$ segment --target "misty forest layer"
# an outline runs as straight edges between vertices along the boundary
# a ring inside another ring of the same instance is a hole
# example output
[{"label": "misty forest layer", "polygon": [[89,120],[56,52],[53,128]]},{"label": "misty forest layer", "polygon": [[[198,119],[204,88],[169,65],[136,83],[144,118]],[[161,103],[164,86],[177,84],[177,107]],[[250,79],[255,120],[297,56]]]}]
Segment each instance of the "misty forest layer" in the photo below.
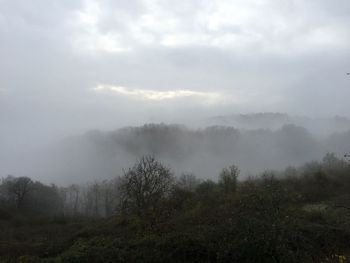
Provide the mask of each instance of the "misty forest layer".
[{"label": "misty forest layer", "polygon": [[[289,166],[299,166],[306,162],[314,160],[320,160],[329,152],[335,153],[337,157],[342,157],[350,150],[350,122],[337,119],[330,121],[332,129],[339,131],[332,132],[325,136],[319,135],[331,126],[324,124],[314,125],[314,131],[317,126],[320,133],[312,133],[307,129],[295,124],[288,124],[291,120],[280,114],[262,114],[256,115],[240,116],[237,125],[259,125],[262,121],[268,126],[274,125],[275,129],[253,129],[235,128],[231,126],[212,126],[200,129],[191,129],[178,125],[152,124],[136,127],[125,128],[110,132],[92,131],[80,136],[70,137],[50,151],[35,165],[31,164],[26,173],[32,172],[35,176],[41,175],[42,178],[63,184],[90,181],[97,179],[107,179],[119,174],[130,166],[143,155],[152,155],[166,165],[172,168],[175,174],[192,173],[202,179],[214,179],[221,169],[234,163],[240,167],[243,178],[270,169],[283,169]],[[33,172],[35,167],[37,172]]]},{"label": "misty forest layer", "polygon": [[192,174],[174,175],[171,169],[151,156],[143,156],[120,176],[112,179],[62,187],[44,184],[26,177],[9,176],[2,179],[0,186],[0,262],[7,262],[346,262],[350,256],[350,164],[332,154],[327,154],[321,162],[310,162],[298,167],[289,167],[282,172],[266,172],[250,178],[241,178],[239,168],[233,164],[222,169],[215,180],[203,180]]}]

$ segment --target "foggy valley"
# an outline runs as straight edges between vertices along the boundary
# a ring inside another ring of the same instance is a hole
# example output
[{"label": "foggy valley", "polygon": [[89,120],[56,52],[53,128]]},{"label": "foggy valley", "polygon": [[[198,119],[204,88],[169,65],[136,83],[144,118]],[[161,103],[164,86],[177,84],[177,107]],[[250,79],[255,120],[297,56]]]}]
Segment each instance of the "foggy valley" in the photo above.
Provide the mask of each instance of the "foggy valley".
[{"label": "foggy valley", "polygon": [[194,262],[223,263],[239,262],[284,263],[317,262],[350,263],[350,0],[302,0],[134,0],[122,1],[100,0],[0,0],[0,263],[105,263],[109,262],[190,263]]},{"label": "foggy valley", "polygon": [[[176,175],[187,174],[193,174],[202,179],[215,179],[222,168],[234,164],[240,167],[243,179],[268,170],[282,170],[289,166],[299,166],[307,162],[321,160],[328,153],[333,153],[339,158],[343,158],[350,148],[350,120],[340,117],[317,119],[302,117],[293,117],[286,114],[274,113],[261,113],[257,114],[245,114],[208,118],[197,122],[197,127],[191,127],[180,124],[147,124],[140,126],[126,127],[111,131],[92,130],[56,141],[48,145],[42,145],[35,150],[28,151],[19,158],[14,155],[13,160],[5,159],[6,163],[1,163],[2,174],[23,175],[49,183],[64,185],[108,179],[119,175],[144,155],[149,155],[153,156],[171,168]],[[1,154],[6,156],[6,151]],[[14,147],[22,147],[20,144]]]}]

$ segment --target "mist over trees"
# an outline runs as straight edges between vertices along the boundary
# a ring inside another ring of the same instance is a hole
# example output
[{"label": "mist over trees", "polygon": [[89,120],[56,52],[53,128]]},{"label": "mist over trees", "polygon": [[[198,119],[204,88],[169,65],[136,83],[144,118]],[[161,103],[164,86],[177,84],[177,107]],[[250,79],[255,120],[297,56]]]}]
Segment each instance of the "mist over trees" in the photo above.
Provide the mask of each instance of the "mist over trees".
[{"label": "mist over trees", "polygon": [[236,163],[239,167],[243,177],[269,169],[281,169],[290,165],[300,165],[305,162],[313,160],[320,160],[328,152],[334,152],[339,158],[350,150],[349,119],[338,117],[327,119],[315,119],[304,117],[295,117],[279,113],[257,113],[217,117],[213,119],[205,119],[201,125],[197,126],[195,120],[191,126],[164,124],[147,124],[142,126],[126,127],[110,131],[94,130],[57,140],[52,140],[51,144],[37,143],[36,149],[28,150],[25,144],[19,144],[9,141],[7,145],[12,145],[10,149],[0,147],[0,175],[17,174],[41,180],[46,183],[70,184],[111,178],[134,164],[137,159],[144,155],[152,155],[173,169],[175,174],[192,173],[201,178],[213,178],[220,172],[221,168]]},{"label": "mist over trees", "polygon": [[128,127],[109,132],[94,131],[68,138],[53,147],[40,161],[40,171],[45,179],[57,183],[51,184],[20,174],[3,176],[0,183],[0,261],[10,262],[226,262],[345,262],[349,257],[350,228],[348,223],[350,219],[350,164],[342,157],[350,148],[350,131],[341,131],[325,136],[317,136],[305,128],[294,124],[285,124],[275,129],[246,129],[227,126],[213,126],[195,129],[181,125],[147,124],[139,127]]},{"label": "mist over trees", "polygon": [[174,0],[53,0],[0,0],[0,263],[287,263],[350,263],[350,1],[304,0],[211,0],[178,1]]},{"label": "mist over trees", "polygon": [[217,116],[206,119],[204,124],[207,126],[220,125],[237,127],[243,129],[267,129],[276,130],[288,124],[292,124],[306,128],[310,132],[317,138],[329,136],[331,134],[337,132],[347,132],[350,128],[350,119],[346,118],[347,117],[336,116],[332,118],[312,118],[305,116],[295,116],[284,113],[268,112],[260,112],[262,113],[242,114],[237,114]]},{"label": "mist over trees", "polygon": [[187,173],[192,173],[203,179],[213,178],[220,172],[221,168],[231,165],[233,162],[239,166],[243,177],[269,169],[282,169],[287,166],[298,165],[311,160],[320,160],[328,152],[334,152],[338,157],[342,157],[350,148],[350,132],[336,133],[323,138],[316,137],[305,128],[291,124],[285,125],[275,130],[265,129],[247,130],[226,126],[213,126],[201,129],[191,129],[180,125],[148,124],[143,126],[125,128],[110,132],[91,131],[83,135],[69,138],[54,149],[47,156],[41,172],[45,171],[46,178],[62,183],[67,182],[80,182],[102,178],[108,179],[130,166],[143,155],[152,155],[173,169],[176,174]]}]

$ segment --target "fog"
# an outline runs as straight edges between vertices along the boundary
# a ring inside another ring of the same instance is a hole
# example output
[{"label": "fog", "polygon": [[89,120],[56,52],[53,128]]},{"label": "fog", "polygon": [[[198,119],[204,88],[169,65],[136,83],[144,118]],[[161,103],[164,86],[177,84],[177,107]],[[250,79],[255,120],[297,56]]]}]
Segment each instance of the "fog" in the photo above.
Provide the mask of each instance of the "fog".
[{"label": "fog", "polygon": [[[64,184],[111,177],[119,174],[143,154],[152,154],[167,164],[177,173],[194,173],[201,178],[215,178],[223,165],[237,164],[245,176],[268,169],[282,169],[288,166],[322,158],[328,152],[333,152],[340,157],[350,150],[349,139],[349,118],[350,76],[346,74],[350,69],[350,3],[344,0],[328,1],[313,0],[253,1],[167,1],[147,0],[115,1],[103,0],[52,1],[36,0],[28,2],[17,0],[0,0],[0,177],[8,175],[27,176],[47,182]],[[169,134],[168,126],[155,126],[156,132],[145,135],[143,124],[165,123],[175,130]],[[227,130],[211,126],[233,127]]]},{"label": "fog", "polygon": [[241,169],[241,179],[272,169],[284,169],[290,166],[300,166],[307,162],[321,160],[329,152],[335,153],[338,158],[342,158],[350,146],[350,132],[335,133],[325,137],[316,137],[304,128],[293,124],[287,124],[275,130],[267,129],[250,130],[233,128],[228,126],[214,126],[197,129],[190,129],[181,125],[149,124],[139,127],[131,127],[108,132],[92,131],[80,136],[71,137],[63,142],[56,148],[53,155],[46,155],[48,162],[47,170],[45,174],[64,182],[68,181],[75,182],[85,180],[104,179],[119,175],[144,155],[152,155],[169,167],[178,175],[191,173],[202,179],[216,179],[222,168],[235,164]]}]

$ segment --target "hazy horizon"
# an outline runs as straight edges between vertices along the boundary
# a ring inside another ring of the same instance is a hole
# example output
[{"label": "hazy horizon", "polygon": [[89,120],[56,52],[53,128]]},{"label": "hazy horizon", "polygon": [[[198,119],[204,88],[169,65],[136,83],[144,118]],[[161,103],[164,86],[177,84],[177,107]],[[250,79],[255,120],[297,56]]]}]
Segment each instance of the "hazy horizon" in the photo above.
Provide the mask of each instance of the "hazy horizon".
[{"label": "hazy horizon", "polygon": [[54,1],[35,0],[31,1],[9,0],[0,0],[0,124],[0,165],[19,164],[36,151],[67,137],[84,133],[89,130],[113,130],[127,126],[139,126],[145,123],[176,123],[194,126],[206,119],[215,116],[264,112],[281,112],[296,116],[306,116],[312,118],[350,117],[348,102],[350,95],[350,78],[347,74],[350,70],[350,2],[343,0],[330,1],[322,0],[304,1],[300,0],[266,1],[225,0],[209,1],[140,0],[122,1],[98,0]]}]

